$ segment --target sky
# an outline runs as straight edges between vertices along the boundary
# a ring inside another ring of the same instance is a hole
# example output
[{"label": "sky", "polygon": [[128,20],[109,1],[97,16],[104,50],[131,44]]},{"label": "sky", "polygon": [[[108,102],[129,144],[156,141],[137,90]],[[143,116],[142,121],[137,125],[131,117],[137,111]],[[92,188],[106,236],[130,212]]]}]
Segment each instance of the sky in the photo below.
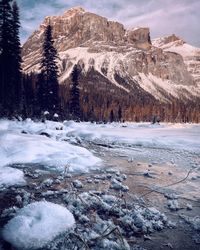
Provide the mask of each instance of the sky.
[{"label": "sky", "polygon": [[62,14],[66,10],[72,7],[79,6],[83,7],[86,10],[108,18],[109,19],[123,23],[126,28],[137,27],[149,27],[152,38],[160,37],[168,35],[175,34],[187,42],[195,46],[200,47],[200,0],[17,0],[20,8],[21,16],[21,23],[22,27],[21,38],[22,44],[39,26],[45,16],[56,15]]}]

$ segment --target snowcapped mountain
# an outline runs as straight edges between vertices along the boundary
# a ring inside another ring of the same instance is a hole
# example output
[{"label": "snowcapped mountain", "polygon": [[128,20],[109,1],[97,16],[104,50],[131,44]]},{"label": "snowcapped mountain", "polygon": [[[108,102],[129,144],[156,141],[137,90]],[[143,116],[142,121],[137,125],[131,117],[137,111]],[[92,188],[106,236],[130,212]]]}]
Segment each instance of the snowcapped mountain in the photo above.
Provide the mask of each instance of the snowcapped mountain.
[{"label": "snowcapped mountain", "polygon": [[34,32],[23,46],[23,69],[25,73],[38,72],[40,67],[42,41],[45,28],[49,23],[52,25],[54,42],[59,55],[60,83],[67,84],[74,65],[78,63],[82,69],[82,78],[85,85],[91,78],[91,72],[95,81],[98,86],[111,84],[112,88],[117,88],[130,95],[141,94],[147,95],[162,101],[167,102],[175,98],[182,99],[191,99],[194,97],[200,97],[200,61],[198,61],[200,56],[200,49],[195,48],[185,43],[180,39],[175,36],[157,39],[151,42],[149,28],[140,28],[126,29],[121,23],[110,21],[105,18],[86,11],[78,6],[67,11],[61,16],[46,17],[44,21],[40,26],[38,30]]},{"label": "snowcapped mountain", "polygon": [[166,37],[155,39],[153,41],[153,45],[162,49],[165,51],[173,52],[179,54],[183,57],[184,63],[186,64],[187,68],[187,69],[192,76],[194,80],[199,86],[200,88],[200,48],[197,48],[188,44],[180,38],[176,36],[173,33],[173,35]]}]

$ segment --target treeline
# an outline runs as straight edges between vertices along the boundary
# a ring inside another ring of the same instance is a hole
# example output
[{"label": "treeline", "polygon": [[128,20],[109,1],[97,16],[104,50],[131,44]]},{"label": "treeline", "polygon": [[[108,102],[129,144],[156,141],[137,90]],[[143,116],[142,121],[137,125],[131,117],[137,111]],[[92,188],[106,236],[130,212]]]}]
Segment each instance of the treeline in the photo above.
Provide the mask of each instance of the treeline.
[{"label": "treeline", "polygon": [[[34,73],[27,75],[21,72],[21,51],[19,35],[20,22],[19,19],[19,9],[15,1],[9,0],[0,0],[0,117],[7,117],[9,118],[21,116],[23,119],[29,117],[38,119],[45,118],[57,120],[70,119],[87,121],[108,122],[137,121],[135,122],[157,120],[169,122],[200,122],[200,102],[199,98],[188,101],[172,99],[170,103],[161,103],[142,89],[136,84],[130,93],[128,93],[112,84],[104,77],[92,68],[86,75],[81,73],[81,66],[75,65],[72,71],[70,80],[65,81],[59,85],[58,81],[57,52],[53,44],[52,31],[50,21],[45,30],[42,51],[42,57],[39,74]],[[123,81],[124,79],[117,79]]]},{"label": "treeline", "polygon": [[[96,87],[96,81],[91,81],[81,76],[80,83],[80,104],[82,112],[82,119],[86,121],[111,122],[114,121],[132,121],[139,122],[143,121],[148,122],[152,122],[154,117],[163,122],[191,122],[200,123],[200,99],[198,98],[191,100],[184,101],[184,100],[175,99],[169,103],[164,103],[157,100],[144,91],[138,95],[134,92],[128,94],[123,90],[110,83],[104,82],[98,79],[98,87]],[[60,92],[62,108],[66,118],[69,114],[68,109],[70,97],[70,82],[66,82],[60,86]]]}]

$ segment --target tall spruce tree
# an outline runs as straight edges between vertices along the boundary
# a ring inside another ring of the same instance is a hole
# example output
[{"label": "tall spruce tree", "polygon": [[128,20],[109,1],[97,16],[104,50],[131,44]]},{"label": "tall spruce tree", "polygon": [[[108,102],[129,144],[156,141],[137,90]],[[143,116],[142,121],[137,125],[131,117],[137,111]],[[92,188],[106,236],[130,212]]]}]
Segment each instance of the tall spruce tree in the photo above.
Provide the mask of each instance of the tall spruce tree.
[{"label": "tall spruce tree", "polygon": [[114,122],[115,119],[114,112],[112,109],[110,112],[110,121],[111,123]]},{"label": "tall spruce tree", "polygon": [[45,28],[43,47],[43,55],[41,63],[41,72],[38,78],[37,91],[37,101],[39,106],[39,110],[42,111],[47,111],[49,112],[51,117],[53,117],[53,114],[57,112],[58,113],[60,108],[59,93],[58,72],[58,68],[56,62],[57,56],[57,52],[53,44],[52,32],[52,28],[50,24]]},{"label": "tall spruce tree", "polygon": [[0,0],[0,102],[1,112],[0,110],[1,115],[11,115],[13,112],[14,107],[13,103],[14,91],[13,84],[14,80],[13,65],[13,14],[11,4],[12,0]]},{"label": "tall spruce tree", "polygon": [[119,106],[118,111],[118,121],[121,122],[122,118],[122,111],[121,106]]},{"label": "tall spruce tree", "polygon": [[70,114],[71,118],[75,120],[80,120],[81,118],[80,103],[80,99],[79,82],[79,78],[80,70],[76,64],[75,64],[71,74],[71,79],[72,83],[70,91],[70,104],[69,102],[70,110]]},{"label": "tall spruce tree", "polygon": [[12,32],[13,40],[12,42],[13,46],[13,66],[12,64],[13,70],[13,77],[14,75],[13,83],[14,93],[13,102],[15,106],[15,110],[19,112],[20,112],[22,107],[21,108],[23,98],[22,97],[22,88],[21,69],[21,61],[22,63],[21,54],[21,47],[19,33],[20,26],[19,13],[19,9],[17,4],[15,0],[12,6],[13,23],[12,26],[13,34]]}]

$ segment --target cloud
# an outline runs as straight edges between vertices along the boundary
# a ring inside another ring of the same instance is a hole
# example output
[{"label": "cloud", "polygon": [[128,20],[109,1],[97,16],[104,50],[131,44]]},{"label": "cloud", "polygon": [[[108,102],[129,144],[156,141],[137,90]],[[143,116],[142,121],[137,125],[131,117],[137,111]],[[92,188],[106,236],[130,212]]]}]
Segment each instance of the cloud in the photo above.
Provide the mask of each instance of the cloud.
[{"label": "cloud", "polygon": [[113,20],[121,22],[127,27],[143,26],[150,27],[151,31],[151,35],[153,38],[167,35],[175,33],[177,35],[181,37],[186,41],[192,44],[200,47],[200,31],[199,27],[200,19],[199,11],[200,7],[200,0],[122,0],[68,0],[17,0],[20,6],[21,12],[22,34],[22,41],[24,41],[33,31],[37,29],[40,24],[46,15],[57,15],[62,13],[67,9],[76,6],[81,6],[87,10],[106,17]]}]

